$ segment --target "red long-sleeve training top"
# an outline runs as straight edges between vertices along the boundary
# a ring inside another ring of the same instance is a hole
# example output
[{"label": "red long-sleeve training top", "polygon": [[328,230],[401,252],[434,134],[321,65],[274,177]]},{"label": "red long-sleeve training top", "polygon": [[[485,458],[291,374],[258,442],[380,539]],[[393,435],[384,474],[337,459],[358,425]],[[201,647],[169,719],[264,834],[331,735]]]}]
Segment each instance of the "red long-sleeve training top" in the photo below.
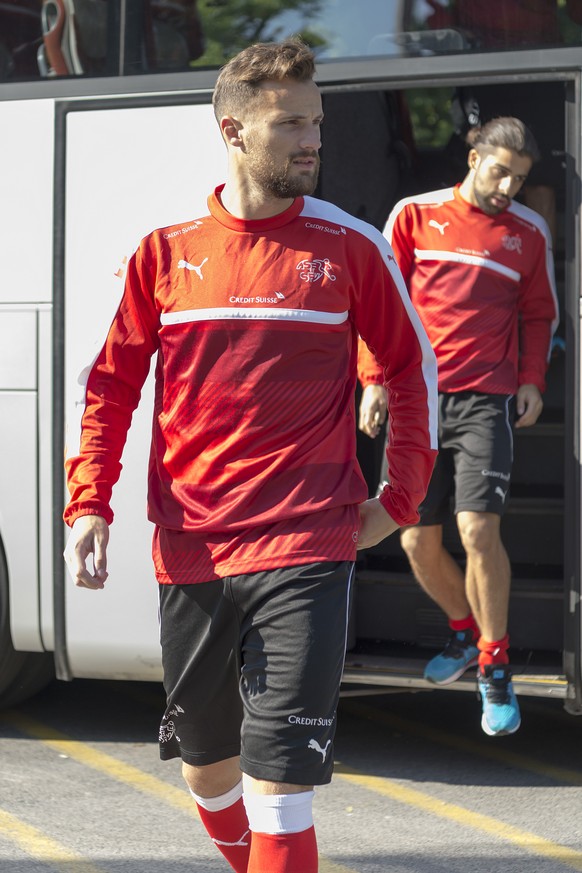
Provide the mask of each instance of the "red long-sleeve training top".
[{"label": "red long-sleeve training top", "polygon": [[[533,210],[513,201],[502,213],[491,215],[464,201],[457,186],[407,198],[394,207],[384,231],[392,246],[414,306],[420,316],[437,357],[439,390],[443,392],[474,391],[484,393],[514,395],[521,384],[534,384],[543,392],[552,336],[559,318],[550,237],[545,221]],[[383,382],[382,369],[362,342],[357,366],[362,384]]]},{"label": "red long-sleeve training top", "polygon": [[88,374],[79,446],[66,462],[70,500],[63,516],[70,525],[79,515],[98,514],[111,522],[110,495],[121,470],[120,460],[130,422],[153,356],[157,352],[155,403],[148,485],[148,516],[158,527],[154,556],[157,578],[162,582],[208,581],[214,578],[315,561],[354,559],[358,533],[358,506],[368,494],[355,454],[356,434],[354,400],[358,333],[372,346],[383,366],[390,400],[389,484],[380,500],[398,524],[414,523],[430,477],[436,452],[436,364],[428,339],[411,305],[388,243],[377,230],[326,202],[309,197],[296,199],[288,210],[269,219],[248,221],[231,216],[220,204],[220,187],[209,199],[209,214],[186,224],[159,229],[144,238],[128,265],[124,294],[102,350]]}]

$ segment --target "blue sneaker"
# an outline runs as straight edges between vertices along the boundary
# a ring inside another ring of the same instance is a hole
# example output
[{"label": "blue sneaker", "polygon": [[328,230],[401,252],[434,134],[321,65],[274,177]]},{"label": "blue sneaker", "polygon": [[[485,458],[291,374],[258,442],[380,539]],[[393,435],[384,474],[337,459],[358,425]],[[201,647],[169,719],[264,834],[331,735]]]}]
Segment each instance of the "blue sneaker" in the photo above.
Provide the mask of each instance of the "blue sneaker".
[{"label": "blue sneaker", "polygon": [[447,685],[453,683],[469,668],[477,664],[479,652],[474,640],[473,633],[470,629],[453,632],[442,653],[431,659],[426,666],[424,673],[425,680],[437,685]]},{"label": "blue sneaker", "polygon": [[481,725],[484,732],[491,736],[497,736],[511,734],[518,730],[521,722],[520,711],[511,680],[511,673],[509,665],[491,664],[483,667],[483,673],[480,669],[478,676],[478,685],[482,700],[483,712]]}]

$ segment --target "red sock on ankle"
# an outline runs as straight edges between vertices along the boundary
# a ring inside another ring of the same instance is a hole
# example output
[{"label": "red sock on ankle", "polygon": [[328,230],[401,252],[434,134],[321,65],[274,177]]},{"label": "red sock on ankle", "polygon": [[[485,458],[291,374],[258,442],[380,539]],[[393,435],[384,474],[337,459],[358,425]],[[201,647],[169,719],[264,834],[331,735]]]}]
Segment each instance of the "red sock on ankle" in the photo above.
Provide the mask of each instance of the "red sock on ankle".
[{"label": "red sock on ankle", "polygon": [[297,833],[277,834],[268,834],[257,832],[252,833],[251,851],[249,860],[248,873],[318,873],[318,857],[316,837],[313,825],[308,829]]},{"label": "red sock on ankle", "polygon": [[470,613],[466,618],[459,620],[455,620],[449,619],[449,625],[452,631],[463,631],[468,629],[472,630],[474,639],[478,638],[480,634],[480,631],[472,613]]},{"label": "red sock on ankle", "polygon": [[220,809],[214,808],[220,805],[221,798],[213,798],[207,799],[199,798],[194,795],[201,821],[212,840],[236,873],[247,873],[251,844],[251,834],[246,811],[242,797],[242,785],[237,791],[233,790],[224,796],[226,803],[238,794],[238,798],[225,807]]},{"label": "red sock on ankle", "polygon": [[494,664],[509,664],[508,652],[509,644],[509,635],[506,634],[501,640],[493,641],[488,641],[480,637],[477,645],[480,651],[479,660],[479,665],[481,668],[487,665]]}]

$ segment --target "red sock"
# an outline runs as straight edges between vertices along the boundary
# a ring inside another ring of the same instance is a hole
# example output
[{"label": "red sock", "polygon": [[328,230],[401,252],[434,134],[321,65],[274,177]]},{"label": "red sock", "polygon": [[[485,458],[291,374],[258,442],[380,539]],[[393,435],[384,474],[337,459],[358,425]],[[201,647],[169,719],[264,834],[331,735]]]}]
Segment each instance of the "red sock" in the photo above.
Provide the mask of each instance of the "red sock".
[{"label": "red sock", "polygon": [[[251,837],[246,810],[242,798],[242,788],[241,786],[239,798],[225,808],[219,809],[207,809],[206,806],[216,805],[217,798],[205,799],[195,797],[200,818],[210,837],[236,873],[247,873],[251,846]],[[201,805],[200,801],[204,802],[205,806]]]},{"label": "red sock", "polygon": [[278,835],[253,832],[248,869],[248,873],[318,873],[318,856],[315,830],[313,826],[304,831]]},{"label": "red sock", "polygon": [[459,620],[455,620],[449,619],[449,625],[452,631],[463,631],[468,629],[472,630],[474,639],[478,638],[480,634],[480,631],[472,613],[470,613],[466,618]]},{"label": "red sock", "polygon": [[488,641],[480,637],[477,645],[480,651],[479,660],[479,665],[482,669],[485,665],[496,664],[509,664],[508,652],[509,644],[509,636],[505,634],[505,637],[497,641]]}]

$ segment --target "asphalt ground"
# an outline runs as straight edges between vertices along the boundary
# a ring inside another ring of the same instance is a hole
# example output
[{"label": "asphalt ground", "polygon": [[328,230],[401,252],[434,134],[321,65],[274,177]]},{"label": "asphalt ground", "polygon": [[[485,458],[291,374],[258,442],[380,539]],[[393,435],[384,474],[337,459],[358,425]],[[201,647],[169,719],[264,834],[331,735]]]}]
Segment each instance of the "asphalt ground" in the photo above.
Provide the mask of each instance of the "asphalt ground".
[{"label": "asphalt ground", "polygon": [[[514,736],[490,739],[480,731],[480,705],[474,693],[436,690],[347,697],[340,702],[335,752],[336,766],[332,785],[317,789],[314,810],[320,856],[320,873],[562,873],[582,870],[582,719],[566,714],[560,701],[521,697],[523,725]],[[0,872],[9,873],[226,873],[228,867],[206,836],[181,778],[179,762],[160,762],[157,750],[157,730],[164,697],[159,685],[77,679],[72,683],[57,682],[17,709],[0,712]]]}]

